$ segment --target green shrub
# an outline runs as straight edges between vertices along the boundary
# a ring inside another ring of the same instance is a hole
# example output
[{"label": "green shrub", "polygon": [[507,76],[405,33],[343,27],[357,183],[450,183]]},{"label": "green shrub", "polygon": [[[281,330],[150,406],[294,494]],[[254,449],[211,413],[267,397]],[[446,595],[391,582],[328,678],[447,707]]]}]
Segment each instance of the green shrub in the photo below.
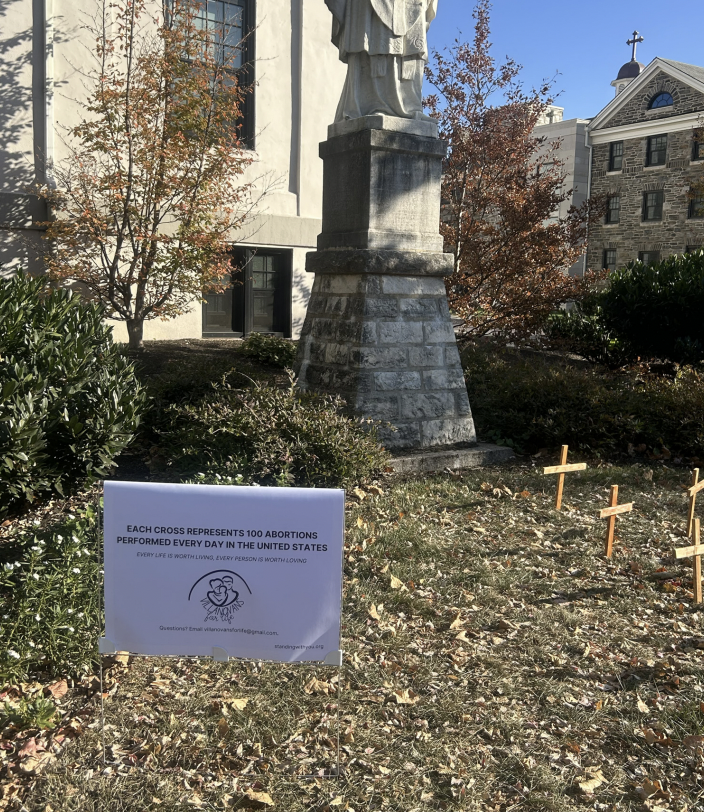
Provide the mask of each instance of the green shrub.
[{"label": "green shrub", "polygon": [[167,407],[163,413],[157,454],[162,463],[183,474],[205,473],[209,478],[222,477],[245,483],[314,486],[343,486],[363,480],[384,467],[387,457],[378,445],[373,425],[349,418],[343,411],[343,403],[339,399],[310,393],[298,393],[293,386],[283,389],[260,385],[245,389],[234,388],[225,376],[206,396]]},{"label": "green shrub", "polygon": [[252,333],[243,341],[243,346],[246,353],[260,362],[281,368],[292,368],[296,359],[297,345],[291,341],[272,335],[257,333]]},{"label": "green shrub", "polygon": [[0,708],[0,728],[4,728],[9,725],[20,731],[28,729],[38,728],[43,730],[53,728],[57,715],[56,705],[50,700],[42,698],[30,699],[23,698],[15,703],[6,700]]},{"label": "green shrub", "polygon": [[557,349],[567,350],[591,361],[615,368],[628,363],[628,356],[616,334],[606,325],[600,295],[595,293],[578,302],[569,310],[562,310],[550,316],[545,326],[545,333],[550,345]]},{"label": "green shrub", "polygon": [[537,355],[530,356],[473,345],[464,350],[463,357],[470,401],[481,439],[509,441],[520,451],[532,453],[541,448],[568,444],[575,449],[602,454],[626,453],[630,445],[658,452],[665,446],[672,454],[704,458],[704,375],[693,368],[682,368],[674,380],[628,374],[610,374],[598,369],[583,369],[551,363]]},{"label": "green shrub", "polygon": [[704,250],[690,254],[676,255],[646,266],[640,262],[634,262],[610,275],[608,287],[601,296],[605,324],[618,335],[634,361],[636,357],[665,359],[681,363],[696,363],[704,358]]},{"label": "green shrub", "polygon": [[97,641],[102,629],[102,545],[96,509],[89,505],[82,513],[48,533],[23,533],[0,544],[0,684],[25,679],[40,672],[53,676],[66,676],[91,669],[97,658]]},{"label": "green shrub", "polygon": [[32,279],[23,274],[0,282],[0,516],[12,505],[52,491],[63,493],[87,479],[105,476],[112,466],[114,459],[133,439],[145,397],[134,375],[133,367],[113,343],[110,329],[103,322],[103,311],[99,306],[82,301],[68,291],[48,290],[46,278]]},{"label": "green shrub", "polygon": [[549,321],[546,331],[549,338],[590,359],[614,366],[638,360],[659,359],[688,364],[698,363],[704,360],[704,281],[704,250],[689,254],[675,255],[650,265],[634,262],[610,274],[607,287],[602,291],[591,295],[577,305],[572,312],[557,314]]}]

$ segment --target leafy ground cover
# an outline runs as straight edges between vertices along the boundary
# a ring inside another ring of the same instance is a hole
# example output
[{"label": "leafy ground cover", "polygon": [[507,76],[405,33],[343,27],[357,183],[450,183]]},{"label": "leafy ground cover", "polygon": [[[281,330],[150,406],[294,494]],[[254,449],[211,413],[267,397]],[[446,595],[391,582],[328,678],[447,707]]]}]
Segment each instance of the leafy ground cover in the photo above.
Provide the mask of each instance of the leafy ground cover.
[{"label": "leafy ground cover", "polygon": [[[109,661],[104,689],[107,761],[103,762],[98,711],[100,694],[94,674],[33,675],[34,680],[6,687],[0,758],[1,808],[58,811],[269,808],[289,811],[436,810],[696,810],[704,805],[704,636],[701,631],[702,609],[692,605],[690,567],[674,560],[673,547],[682,545],[689,471],[656,463],[597,467],[569,478],[563,513],[552,510],[554,481],[539,474],[542,457],[503,468],[416,480],[391,480],[351,493],[347,509],[343,645],[346,655],[338,687],[336,668],[117,657]],[[619,520],[613,561],[603,559],[604,524],[596,518],[612,483],[620,484],[622,501],[636,501],[635,513]],[[327,778],[336,765],[337,688],[341,687],[341,778]],[[2,533],[34,532],[31,524],[23,528],[4,527]]]}]

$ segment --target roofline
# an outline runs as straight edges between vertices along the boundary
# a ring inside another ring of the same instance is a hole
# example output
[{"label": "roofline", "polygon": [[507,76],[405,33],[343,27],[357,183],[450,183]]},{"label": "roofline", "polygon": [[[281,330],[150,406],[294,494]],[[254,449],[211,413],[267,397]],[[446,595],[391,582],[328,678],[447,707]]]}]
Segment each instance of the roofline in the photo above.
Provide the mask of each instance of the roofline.
[{"label": "roofline", "polygon": [[614,141],[648,137],[654,135],[680,131],[701,127],[704,120],[704,111],[701,111],[668,118],[648,120],[595,131],[587,130],[587,138],[591,145],[606,143]]},{"label": "roofline", "polygon": [[561,119],[560,121],[549,123],[539,124],[534,127],[534,130],[543,127],[556,127],[562,124],[588,124],[591,119],[575,118],[569,119]]},{"label": "roofline", "polygon": [[589,127],[590,133],[598,128],[626,105],[639,90],[643,84],[647,83],[658,70],[662,71],[704,94],[704,84],[678,68],[674,67],[668,60],[656,57],[646,67],[639,76],[633,79],[622,92],[612,99],[592,121]]}]

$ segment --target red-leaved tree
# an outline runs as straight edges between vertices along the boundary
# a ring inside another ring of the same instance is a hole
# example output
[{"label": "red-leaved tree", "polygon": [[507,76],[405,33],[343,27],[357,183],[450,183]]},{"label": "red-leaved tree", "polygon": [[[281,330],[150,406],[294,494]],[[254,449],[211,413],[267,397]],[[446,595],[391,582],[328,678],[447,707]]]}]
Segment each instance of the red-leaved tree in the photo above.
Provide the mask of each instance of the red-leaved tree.
[{"label": "red-leaved tree", "polygon": [[171,318],[182,313],[209,288],[217,287],[230,271],[227,245],[251,206],[250,185],[242,182],[242,173],[252,160],[240,137],[241,112],[244,98],[239,47],[232,47],[232,32],[209,23],[197,0],[170,0],[161,7],[146,0],[102,0],[92,33],[96,43],[96,68],[87,74],[92,87],[82,121],[67,133],[68,161],[54,168],[58,188],[39,190],[51,203],[56,218],[46,225],[51,248],[46,260],[51,278],[63,282],[77,282],[105,305],[108,316],[126,322],[131,347],[141,347],[145,319]]},{"label": "red-leaved tree", "polygon": [[498,67],[490,53],[489,0],[479,0],[474,10],[475,29],[473,43],[457,42],[444,52],[434,52],[426,75],[435,92],[425,101],[433,116],[440,121],[440,135],[450,146],[444,169],[442,232],[448,249],[454,253],[454,272],[447,285],[452,309],[464,319],[469,335],[498,334],[517,341],[536,334],[550,313],[563,303],[580,295],[587,280],[568,276],[567,271],[584,251],[589,216],[602,211],[603,201],[590,200],[561,217],[555,216],[561,204],[572,195],[566,187],[564,165],[558,158],[559,142],[548,143],[532,134],[545,108],[551,103],[550,83],[526,93],[519,80],[520,66],[510,59]]}]

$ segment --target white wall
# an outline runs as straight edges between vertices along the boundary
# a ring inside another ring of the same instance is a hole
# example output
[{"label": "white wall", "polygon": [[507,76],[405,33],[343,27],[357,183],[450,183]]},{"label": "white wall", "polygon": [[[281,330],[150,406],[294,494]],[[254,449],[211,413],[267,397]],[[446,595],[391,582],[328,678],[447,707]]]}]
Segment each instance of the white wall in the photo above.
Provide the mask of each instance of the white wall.
[{"label": "white wall", "polygon": [[[560,147],[550,155],[562,162],[565,175],[564,186],[566,190],[573,189],[572,194],[562,202],[557,213],[560,218],[564,218],[572,205],[579,207],[587,200],[589,187],[589,152],[585,140],[586,128],[590,120],[585,119],[570,119],[535,127],[533,131],[534,136],[546,139],[546,147],[559,139]],[[570,269],[570,275],[581,275],[584,265],[584,260],[581,256]]]},{"label": "white wall", "polygon": [[[336,48],[330,43],[331,15],[322,0],[256,0],[256,23],[255,160],[242,180],[254,181],[258,192],[269,190],[259,202],[255,215],[241,231],[232,234],[233,241],[250,245],[291,248],[293,255],[293,325],[300,330],[311,282],[304,270],[306,250],[315,250],[315,239],[321,228],[322,186],[322,162],[318,156],[318,143],[326,138],[327,125],[332,123],[345,75],[345,66],[339,62]],[[42,180],[43,159],[53,140],[56,161],[67,160],[66,132],[79,122],[88,90],[80,70],[93,60],[93,39],[83,26],[96,7],[95,0],[3,0],[0,4],[0,230],[0,259],[27,255],[30,248],[18,248],[18,234],[28,246],[37,245],[38,232],[31,230],[32,221],[46,217],[24,190],[31,183]],[[145,325],[146,339],[201,337],[201,305],[195,302],[192,311],[170,322],[152,321]],[[44,47],[46,6],[53,9],[54,58],[45,84],[46,60]],[[47,87],[54,90],[54,107],[47,126],[45,110]],[[115,338],[126,339],[124,324],[115,325]],[[11,211],[18,226],[8,223],[2,212]],[[43,248],[33,248],[37,257]]]}]

